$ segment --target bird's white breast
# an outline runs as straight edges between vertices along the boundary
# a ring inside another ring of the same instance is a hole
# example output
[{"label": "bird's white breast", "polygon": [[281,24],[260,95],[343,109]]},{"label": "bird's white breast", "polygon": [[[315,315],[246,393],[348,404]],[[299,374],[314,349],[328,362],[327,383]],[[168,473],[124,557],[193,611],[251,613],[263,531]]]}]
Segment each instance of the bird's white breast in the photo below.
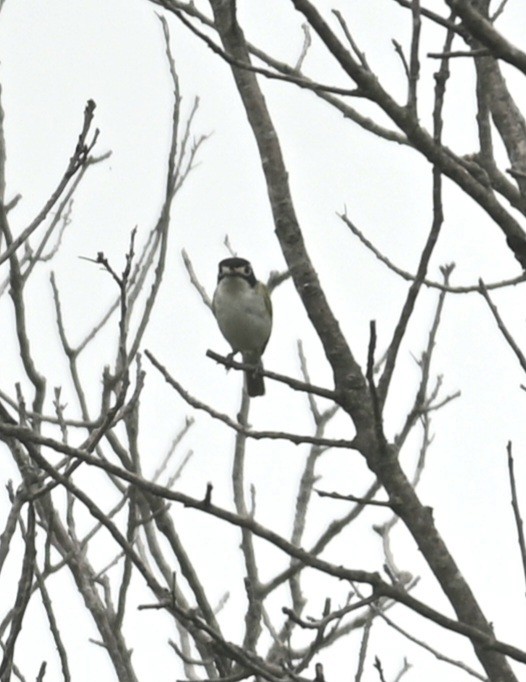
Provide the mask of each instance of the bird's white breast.
[{"label": "bird's white breast", "polygon": [[218,284],[214,295],[213,308],[220,330],[235,351],[250,355],[254,353],[261,356],[270,335],[272,321],[270,313],[266,305],[265,298],[257,286],[252,288],[247,281],[240,277],[224,277]]}]

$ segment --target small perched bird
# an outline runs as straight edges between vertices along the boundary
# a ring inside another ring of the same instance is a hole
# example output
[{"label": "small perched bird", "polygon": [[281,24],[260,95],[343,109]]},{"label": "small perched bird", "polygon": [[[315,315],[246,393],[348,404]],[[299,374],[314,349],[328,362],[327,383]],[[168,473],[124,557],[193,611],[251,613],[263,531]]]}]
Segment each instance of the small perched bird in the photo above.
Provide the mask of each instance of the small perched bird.
[{"label": "small perched bird", "polygon": [[261,357],[267,344],[272,329],[272,305],[266,286],[256,279],[250,263],[243,258],[233,257],[222,260],[219,264],[218,281],[213,298],[212,308],[221,332],[232,348],[231,358],[240,351],[244,363],[253,365],[255,369],[245,372],[247,394],[252,397],[265,394],[264,381],[261,372],[262,367]]}]

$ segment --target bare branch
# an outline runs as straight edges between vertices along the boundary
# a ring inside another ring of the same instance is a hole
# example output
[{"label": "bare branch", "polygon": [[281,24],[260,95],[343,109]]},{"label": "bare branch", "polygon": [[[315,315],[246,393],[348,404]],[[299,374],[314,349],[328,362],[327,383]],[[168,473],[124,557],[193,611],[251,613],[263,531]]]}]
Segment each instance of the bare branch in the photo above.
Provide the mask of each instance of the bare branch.
[{"label": "bare branch", "polygon": [[364,627],[360,645],[360,649],[359,653],[357,669],[355,676],[355,682],[361,682],[364,670],[365,662],[368,646],[372,624],[373,623],[372,619],[368,619]]},{"label": "bare branch", "polygon": [[460,50],[454,51],[435,52],[431,52],[427,53],[427,57],[437,59],[446,59],[464,57],[474,58],[475,57],[486,56],[490,54],[489,50],[483,48],[478,49],[465,51]]},{"label": "bare branch", "polygon": [[382,611],[378,610],[373,604],[372,609],[392,628],[401,634],[410,641],[414,643],[418,646],[429,652],[438,660],[443,661],[461,669],[473,677],[484,682],[488,682],[488,678],[461,661],[460,660],[456,660],[442,653],[435,648],[431,647],[426,641],[413,635],[406,630],[402,628],[391,619]]},{"label": "bare branch", "polygon": [[370,70],[368,63],[364,54],[359,48],[353,37],[343,16],[340,11],[336,10],[332,10],[332,12],[337,19],[351,47],[356,55],[358,59],[361,64],[365,69]]},{"label": "bare branch", "polygon": [[499,6],[495,11],[491,18],[491,23],[494,24],[504,11],[507,4],[508,0],[501,0],[501,2]]},{"label": "bare branch", "polygon": [[[39,213],[25,230],[9,244],[6,250],[0,256],[0,264],[8,260],[39,226],[47,216],[66,188],[69,182],[80,169],[88,163],[89,156],[98,138],[98,130],[95,131],[90,142],[88,139],[93,119],[96,104],[93,100],[89,100],[86,105],[83,124],[75,149],[64,174],[57,187]],[[1,223],[6,221],[5,214],[1,211],[0,215]]]},{"label": "bare branch", "polygon": [[514,463],[512,451],[512,444],[509,440],[507,447],[508,468],[511,492],[512,500],[512,505],[515,521],[518,536],[518,540],[522,562],[524,577],[526,582],[526,542],[524,534],[523,523],[520,512],[518,500],[514,468]]},{"label": "bare branch", "polygon": [[479,281],[479,291],[486,301],[496,321],[497,325],[503,336],[517,358],[524,372],[526,372],[526,358],[506,327],[496,307],[489,296],[487,288],[481,278]]},{"label": "bare branch", "polygon": [[334,611],[326,615],[322,618],[318,620],[309,618],[308,620],[302,619],[292,610],[283,606],[282,611],[301,627],[305,629],[315,629],[319,630],[324,628],[330,623],[335,620],[341,620],[341,618],[349,613],[376,602],[378,598],[374,595],[359,601]]},{"label": "bare branch", "polygon": [[[346,213],[337,215],[368,249],[382,262],[391,270],[404,279],[414,283],[417,279],[417,275],[414,275],[400,268],[394,264],[373,245],[350,219]],[[480,293],[480,284],[475,284],[464,286],[453,286],[434,281],[424,278],[421,283],[428,287],[449,293],[456,294]],[[488,291],[517,285],[526,281],[526,273],[513,278],[487,284],[485,286]]]},{"label": "bare branch", "polygon": [[[336,392],[300,381],[286,376],[262,369],[261,372],[262,376],[281,382],[293,389],[326,398],[330,400],[336,400]],[[208,349],[206,355],[220,364],[238,370],[245,370],[251,368],[244,363],[237,362],[232,359],[220,355]]]},{"label": "bare branch", "polygon": [[475,6],[462,0],[445,0],[449,6],[462,20],[465,27],[473,36],[490,50],[494,57],[502,59],[526,74],[526,54],[507,41],[493,26],[491,22],[480,13]]},{"label": "bare branch", "polygon": [[[172,500],[214,516],[236,526],[248,528],[255,534],[308,566],[339,579],[371,585],[377,597],[386,597],[397,601],[441,626],[463,635],[483,644],[485,648],[526,663],[526,653],[517,648],[499,641],[476,627],[447,617],[413,597],[400,587],[384,582],[378,574],[360,570],[350,569],[327,562],[300,548],[296,547],[280,536],[250,518],[241,517],[206,500],[198,500],[180,492],[167,489],[150,482],[131,472],[111,464],[89,454],[84,450],[72,447],[39,435],[28,429],[0,420],[0,434],[4,437],[16,437],[24,443],[32,460],[48,474],[78,498],[87,508],[109,531],[118,544],[125,550],[154,593],[163,594],[162,589],[124,537],[85,493],[80,490],[67,478],[55,470],[33,445],[39,444],[80,460],[121,478],[144,490],[163,498]],[[2,408],[0,403],[0,416],[5,419]]]},{"label": "bare branch", "polygon": [[195,27],[191,22],[187,20],[183,13],[174,11],[179,20],[193,33],[199,37],[212,51],[232,66],[239,69],[245,69],[268,78],[292,83],[302,88],[315,91],[347,96],[355,96],[360,94],[354,89],[347,89],[334,86],[328,85],[305,79],[300,76],[295,76],[292,72],[286,75],[249,64],[242,60],[237,59],[227,51],[222,49],[217,45],[204,33]]},{"label": "bare branch", "polygon": [[28,522],[25,540],[25,549],[20,579],[15,601],[14,610],[10,631],[5,645],[3,658],[0,664],[0,680],[9,680],[12,672],[15,645],[22,628],[22,623],[24,616],[31,594],[31,588],[35,566],[35,535],[36,531],[35,520],[35,513],[33,505],[29,503],[28,508]]},{"label": "bare branch", "polygon": [[421,19],[420,15],[421,9],[419,0],[412,0],[412,31],[410,57],[409,71],[408,94],[407,106],[414,116],[417,117],[417,88],[420,72],[419,52],[420,44]]},{"label": "bare branch", "polygon": [[335,492],[331,492],[316,490],[315,492],[321,497],[326,497],[328,498],[346,501],[355,502],[365,505],[376,506],[382,507],[393,508],[390,502],[380,501],[362,497],[357,497],[351,494],[345,495]]},{"label": "bare branch", "polygon": [[294,69],[297,71],[300,71],[303,63],[307,55],[307,53],[311,45],[312,40],[309,27],[307,23],[302,24],[302,28],[304,35],[304,39],[302,48]]},{"label": "bare branch", "polygon": [[9,552],[10,544],[16,530],[16,528],[21,512],[23,506],[26,501],[26,496],[23,489],[19,489],[14,496],[11,483],[8,483],[7,487],[11,504],[11,508],[8,515],[3,532],[0,536],[0,574],[6,558]]},{"label": "bare branch", "polygon": [[[250,429],[222,413],[194,398],[181,386],[155,358],[147,349],[144,353],[152,363],[161,373],[165,379],[181,396],[184,400],[194,408],[203,410],[213,417],[226,424],[235,431],[243,433],[251,438],[258,439],[281,439],[288,440],[294,444],[307,443],[330,447],[340,447],[354,449],[355,445],[353,441],[342,439],[334,439],[318,438],[307,436],[302,436],[285,432],[257,431]],[[214,359],[219,358],[227,363],[227,359],[213,353]],[[240,363],[236,363],[232,361],[232,367],[245,367]],[[265,376],[274,376],[273,373],[265,372]]]},{"label": "bare branch", "polygon": [[183,258],[184,264],[189,276],[191,282],[199,294],[203,302],[207,308],[212,309],[212,301],[210,297],[207,293],[205,289],[201,284],[198,279],[189,256],[184,248],[181,253]]}]

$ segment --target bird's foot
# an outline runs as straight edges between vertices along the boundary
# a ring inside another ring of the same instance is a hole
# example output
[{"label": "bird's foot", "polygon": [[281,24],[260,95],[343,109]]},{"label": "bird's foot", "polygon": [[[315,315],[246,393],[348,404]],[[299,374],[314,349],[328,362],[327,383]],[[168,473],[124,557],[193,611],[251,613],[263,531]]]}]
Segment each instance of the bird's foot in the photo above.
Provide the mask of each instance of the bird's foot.
[{"label": "bird's foot", "polygon": [[[231,351],[226,357],[226,361],[229,363],[231,363],[234,359],[234,358],[238,351]],[[226,365],[225,368],[227,372],[233,367]]]}]

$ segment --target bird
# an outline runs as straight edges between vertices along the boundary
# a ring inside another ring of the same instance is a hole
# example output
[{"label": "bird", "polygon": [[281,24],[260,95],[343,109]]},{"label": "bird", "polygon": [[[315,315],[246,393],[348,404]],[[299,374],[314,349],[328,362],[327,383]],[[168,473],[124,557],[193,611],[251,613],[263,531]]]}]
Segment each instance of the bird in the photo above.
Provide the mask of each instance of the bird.
[{"label": "bird", "polygon": [[220,261],[218,268],[218,279],[212,302],[212,309],[221,332],[232,348],[232,353],[228,356],[230,360],[240,351],[244,363],[253,365],[254,369],[245,371],[246,390],[250,397],[263,396],[265,392],[264,380],[261,371],[263,367],[261,358],[269,340],[272,327],[272,306],[267,287],[256,279],[250,261],[239,257],[230,257]]}]

